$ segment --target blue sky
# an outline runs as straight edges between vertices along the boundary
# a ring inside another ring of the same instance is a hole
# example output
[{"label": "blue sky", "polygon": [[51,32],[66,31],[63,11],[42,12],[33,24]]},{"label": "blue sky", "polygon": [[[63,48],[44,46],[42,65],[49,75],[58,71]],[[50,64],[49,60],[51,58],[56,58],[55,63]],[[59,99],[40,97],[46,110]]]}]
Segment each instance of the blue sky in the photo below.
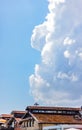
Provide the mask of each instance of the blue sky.
[{"label": "blue sky", "polygon": [[32,105],[34,104],[34,100],[31,94],[29,93],[30,89],[29,84],[29,76],[34,70],[34,65],[40,61],[40,56],[39,52],[35,51],[31,46],[31,37],[34,26],[42,22],[47,12],[47,1],[42,0],[40,1],[36,0],[36,2],[32,0],[6,0],[1,0],[0,3],[0,103],[1,101],[0,109],[0,113],[9,113],[13,110],[23,110],[25,109],[27,105]]}]

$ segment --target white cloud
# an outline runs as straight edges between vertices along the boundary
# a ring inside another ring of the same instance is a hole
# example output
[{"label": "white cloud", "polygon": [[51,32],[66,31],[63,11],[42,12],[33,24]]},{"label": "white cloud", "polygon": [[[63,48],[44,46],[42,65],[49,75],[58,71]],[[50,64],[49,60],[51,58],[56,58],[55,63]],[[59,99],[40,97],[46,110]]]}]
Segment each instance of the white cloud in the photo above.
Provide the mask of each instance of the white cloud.
[{"label": "white cloud", "polygon": [[73,82],[78,81],[78,77],[74,74],[72,73],[71,75],[66,73],[59,72],[57,76],[57,78],[61,79],[62,80],[75,81]]},{"label": "white cloud", "polygon": [[71,55],[69,51],[67,49],[64,53],[64,55],[66,58],[70,58]]},{"label": "white cloud", "polygon": [[64,45],[71,45],[75,43],[75,40],[71,39],[68,37],[67,36],[64,40]]},{"label": "white cloud", "polygon": [[73,105],[71,106],[75,105],[76,106],[81,105],[82,97],[82,69],[82,37],[81,39],[82,33],[82,15],[79,15],[82,10],[82,0],[48,0],[49,4],[48,6],[49,12],[46,17],[44,22],[41,25],[35,26],[31,39],[31,46],[37,50],[41,51],[41,58],[42,60],[40,64],[35,65],[35,72],[29,77],[30,85],[31,92],[35,100],[42,103],[54,105]]},{"label": "white cloud", "polygon": [[36,28],[33,30],[33,34],[31,38],[31,43],[32,47],[37,49],[37,50],[41,51],[41,50],[43,47],[45,43],[45,39],[47,31],[46,27],[46,23],[45,22],[42,24],[34,27]]},{"label": "white cloud", "polygon": [[82,53],[81,51],[78,55],[82,61]]}]

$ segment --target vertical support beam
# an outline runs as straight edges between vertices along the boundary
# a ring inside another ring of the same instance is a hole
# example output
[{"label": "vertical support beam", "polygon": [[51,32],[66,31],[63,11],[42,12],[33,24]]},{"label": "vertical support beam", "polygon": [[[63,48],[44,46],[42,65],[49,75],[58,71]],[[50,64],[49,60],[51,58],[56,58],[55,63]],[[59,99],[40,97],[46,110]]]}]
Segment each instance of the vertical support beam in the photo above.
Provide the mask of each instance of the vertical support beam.
[{"label": "vertical support beam", "polygon": [[42,124],[39,124],[39,130],[42,130]]}]

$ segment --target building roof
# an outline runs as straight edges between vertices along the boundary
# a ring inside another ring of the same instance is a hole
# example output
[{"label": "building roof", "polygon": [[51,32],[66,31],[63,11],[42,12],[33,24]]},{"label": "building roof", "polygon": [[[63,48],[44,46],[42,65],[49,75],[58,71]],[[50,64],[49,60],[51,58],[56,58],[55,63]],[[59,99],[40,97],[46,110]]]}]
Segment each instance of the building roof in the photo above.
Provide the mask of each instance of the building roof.
[{"label": "building roof", "polygon": [[6,120],[4,119],[0,119],[0,124],[2,124],[6,123]]},{"label": "building roof", "polygon": [[14,123],[19,123],[21,120],[21,118],[17,118],[13,117],[11,118],[9,118],[11,119],[7,121],[7,125],[11,125],[13,121],[17,121]]},{"label": "building roof", "polygon": [[11,118],[13,116],[10,114],[1,114],[0,117],[3,118]]},{"label": "building roof", "polygon": [[[82,119],[80,118],[76,118],[72,115],[63,115],[49,114],[43,114],[39,113],[41,114],[31,114],[31,117],[26,118],[21,120],[21,122],[28,121],[28,120],[33,118],[39,123],[52,124],[82,124]],[[30,114],[30,113],[29,112],[29,114]]]},{"label": "building roof", "polygon": [[82,119],[80,118],[76,119],[74,116],[68,115],[62,115],[48,114],[33,114],[33,116],[37,119],[39,123],[49,123],[62,124],[82,124]]},{"label": "building roof", "polygon": [[25,114],[27,112],[25,111],[14,110],[10,113],[13,114]]},{"label": "building roof", "polygon": [[[38,106],[29,106],[26,108],[27,112],[25,118],[28,118],[26,119],[27,121],[29,117],[31,117],[35,119],[37,121],[39,122],[37,123],[50,123],[54,124],[52,123],[57,124],[82,124],[82,119],[80,114],[79,116],[79,110],[80,112],[81,108],[77,108],[65,107],[52,107]],[[25,119],[21,120],[24,121],[25,121]]]},{"label": "building roof", "polygon": [[36,110],[34,109],[39,110],[77,110],[75,111],[81,110],[81,108],[77,108],[69,107],[59,107],[47,106],[48,107],[44,106],[38,106],[34,105],[36,106],[28,106],[27,105],[26,110]]}]

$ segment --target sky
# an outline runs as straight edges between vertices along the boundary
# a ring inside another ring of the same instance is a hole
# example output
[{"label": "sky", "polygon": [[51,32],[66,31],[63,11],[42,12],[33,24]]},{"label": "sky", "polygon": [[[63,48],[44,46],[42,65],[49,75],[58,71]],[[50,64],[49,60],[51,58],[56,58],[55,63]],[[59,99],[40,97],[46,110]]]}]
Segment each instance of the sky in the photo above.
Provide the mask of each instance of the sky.
[{"label": "sky", "polygon": [[44,18],[46,15],[47,9],[48,11],[47,6],[48,2],[43,0],[40,1],[36,0],[36,4],[34,0],[0,0],[0,104],[1,102],[0,109],[0,114],[5,113],[9,113],[13,110],[26,110],[24,109],[28,106],[26,105],[33,105],[35,102],[33,97],[30,92],[29,77],[33,72],[34,70],[35,63],[39,63],[40,59],[40,53],[35,50],[31,47],[31,37],[34,26],[43,22]]},{"label": "sky", "polygon": [[58,106],[66,106],[77,107],[81,106],[82,100],[82,29],[81,31],[82,25],[82,16],[80,12],[82,12],[81,4],[82,6],[82,0],[42,0],[40,1],[36,0],[36,4],[33,0],[4,0],[0,0],[0,103],[1,101],[0,109],[0,113],[9,113],[13,110],[24,110],[27,105],[34,105],[35,102],[39,103],[39,105]]}]

